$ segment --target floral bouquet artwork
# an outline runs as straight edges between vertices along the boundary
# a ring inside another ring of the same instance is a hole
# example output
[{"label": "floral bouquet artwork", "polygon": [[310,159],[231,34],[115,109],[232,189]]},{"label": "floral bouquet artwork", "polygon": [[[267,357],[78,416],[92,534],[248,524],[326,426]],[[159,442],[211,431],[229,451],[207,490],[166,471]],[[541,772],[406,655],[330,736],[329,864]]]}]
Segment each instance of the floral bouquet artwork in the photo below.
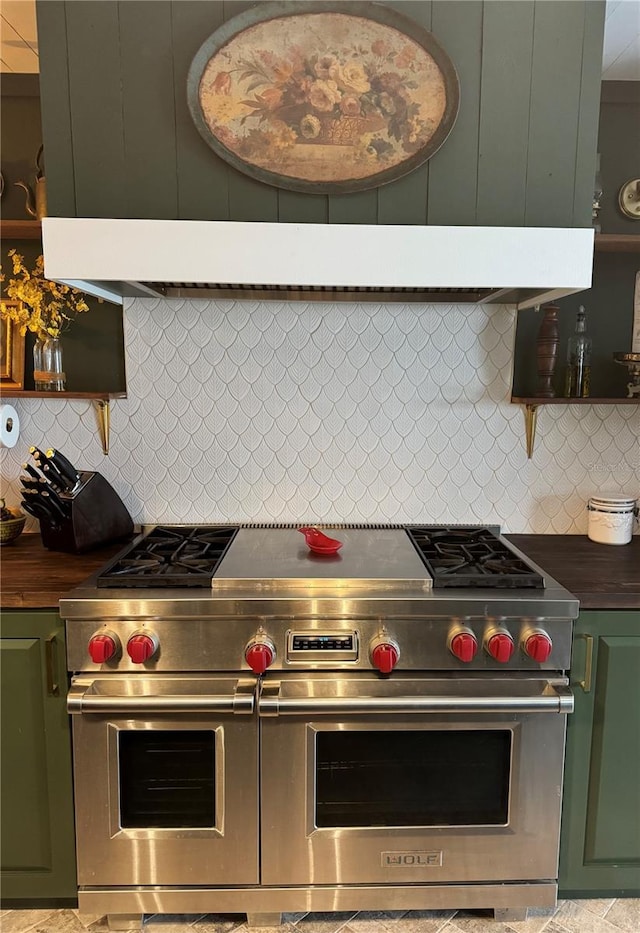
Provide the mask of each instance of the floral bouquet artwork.
[{"label": "floral bouquet artwork", "polygon": [[341,10],[354,4],[346,4],[328,12],[307,12],[318,4],[302,4],[295,15],[280,15],[243,28],[217,49],[216,34],[201,48],[192,65],[189,83],[191,113],[201,133],[213,148],[238,168],[273,184],[310,191],[353,190],[376,186],[406,173],[429,157],[448,135],[457,113],[459,91],[455,71],[448,58],[430,34],[389,10],[381,7],[383,19],[411,27],[417,38],[391,24]]}]

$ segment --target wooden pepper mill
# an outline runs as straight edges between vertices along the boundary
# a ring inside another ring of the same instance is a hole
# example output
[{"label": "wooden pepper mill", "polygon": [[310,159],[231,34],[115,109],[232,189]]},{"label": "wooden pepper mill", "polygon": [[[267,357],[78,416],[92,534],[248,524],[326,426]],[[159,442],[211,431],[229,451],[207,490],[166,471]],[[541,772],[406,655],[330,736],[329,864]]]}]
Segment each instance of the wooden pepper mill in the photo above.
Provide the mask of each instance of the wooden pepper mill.
[{"label": "wooden pepper mill", "polygon": [[553,303],[544,308],[544,315],[537,335],[537,360],[538,386],[536,394],[538,397],[549,398],[555,397],[556,393],[553,384],[556,369],[559,343],[558,306]]}]

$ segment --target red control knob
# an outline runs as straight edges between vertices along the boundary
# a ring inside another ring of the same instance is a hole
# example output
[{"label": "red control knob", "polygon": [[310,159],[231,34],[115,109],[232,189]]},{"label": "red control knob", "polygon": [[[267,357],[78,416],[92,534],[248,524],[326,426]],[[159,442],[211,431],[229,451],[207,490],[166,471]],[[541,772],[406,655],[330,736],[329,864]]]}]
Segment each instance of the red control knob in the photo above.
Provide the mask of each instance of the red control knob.
[{"label": "red control knob", "polygon": [[97,634],[92,636],[88,644],[88,652],[93,662],[97,664],[101,664],[111,659],[116,653],[118,647],[115,638],[108,634]]},{"label": "red control knob", "polygon": [[507,663],[510,659],[515,648],[513,640],[509,634],[500,632],[493,635],[487,640],[487,651],[495,660],[501,663]]},{"label": "red control knob", "polygon": [[130,637],[127,643],[127,651],[132,661],[137,664],[143,664],[153,656],[157,648],[157,644],[150,635],[142,634],[137,634]]},{"label": "red control knob", "polygon": [[272,646],[263,642],[255,642],[247,647],[245,654],[245,658],[249,666],[255,674],[262,675],[273,662],[275,657],[275,652]]},{"label": "red control knob", "polygon": [[539,663],[543,663],[547,661],[552,651],[552,639],[544,632],[535,632],[526,638],[523,646],[525,654],[533,660]]},{"label": "red control knob", "polygon": [[390,674],[398,662],[399,656],[399,651],[397,647],[390,643],[380,643],[373,648],[371,652],[371,660],[373,665],[381,674]]},{"label": "red control knob", "polygon": [[449,646],[453,655],[463,662],[467,663],[471,662],[477,653],[478,645],[475,636],[470,632],[460,632],[452,638]]}]

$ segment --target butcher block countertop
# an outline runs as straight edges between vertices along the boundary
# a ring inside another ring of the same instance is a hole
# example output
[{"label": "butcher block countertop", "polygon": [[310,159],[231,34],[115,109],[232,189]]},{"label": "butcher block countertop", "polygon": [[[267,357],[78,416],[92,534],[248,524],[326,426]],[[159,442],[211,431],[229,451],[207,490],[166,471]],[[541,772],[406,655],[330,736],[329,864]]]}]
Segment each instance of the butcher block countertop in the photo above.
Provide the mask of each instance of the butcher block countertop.
[{"label": "butcher block countertop", "polygon": [[[506,535],[508,540],[578,598],[583,609],[640,609],[640,536],[635,536],[629,546],[598,545],[582,535],[516,535]],[[57,608],[59,599],[97,570],[123,547],[121,542],[81,555],[71,555],[44,549],[39,534],[24,534],[14,543],[0,547],[1,608]]]},{"label": "butcher block countertop", "polygon": [[101,567],[127,543],[123,541],[80,555],[51,551],[44,548],[39,533],[24,534],[11,544],[0,546],[0,604],[3,609],[14,608],[58,608],[59,599]]},{"label": "butcher block countertop", "polygon": [[614,545],[598,544],[583,535],[552,535],[508,534],[506,538],[579,599],[581,609],[640,609],[640,536],[636,535],[628,545]]}]

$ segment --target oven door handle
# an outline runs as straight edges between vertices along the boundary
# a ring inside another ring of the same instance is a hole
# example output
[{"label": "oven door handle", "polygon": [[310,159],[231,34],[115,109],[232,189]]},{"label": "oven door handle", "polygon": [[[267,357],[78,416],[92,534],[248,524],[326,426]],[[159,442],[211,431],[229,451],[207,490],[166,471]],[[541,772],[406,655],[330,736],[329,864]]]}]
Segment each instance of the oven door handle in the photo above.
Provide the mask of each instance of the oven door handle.
[{"label": "oven door handle", "polygon": [[239,681],[232,693],[220,695],[208,694],[179,694],[111,695],[99,692],[99,684],[95,683],[88,689],[86,684],[72,685],[67,698],[67,711],[72,714],[110,714],[121,715],[146,713],[153,714],[173,713],[186,714],[198,713],[215,714],[253,714],[255,706],[255,689],[253,684]]},{"label": "oven door handle", "polygon": [[432,696],[357,696],[345,697],[281,696],[279,682],[264,687],[258,701],[258,713],[263,717],[286,715],[446,714],[464,714],[545,713],[570,714],[574,707],[574,696],[567,686],[547,683],[542,694],[530,696]]}]

